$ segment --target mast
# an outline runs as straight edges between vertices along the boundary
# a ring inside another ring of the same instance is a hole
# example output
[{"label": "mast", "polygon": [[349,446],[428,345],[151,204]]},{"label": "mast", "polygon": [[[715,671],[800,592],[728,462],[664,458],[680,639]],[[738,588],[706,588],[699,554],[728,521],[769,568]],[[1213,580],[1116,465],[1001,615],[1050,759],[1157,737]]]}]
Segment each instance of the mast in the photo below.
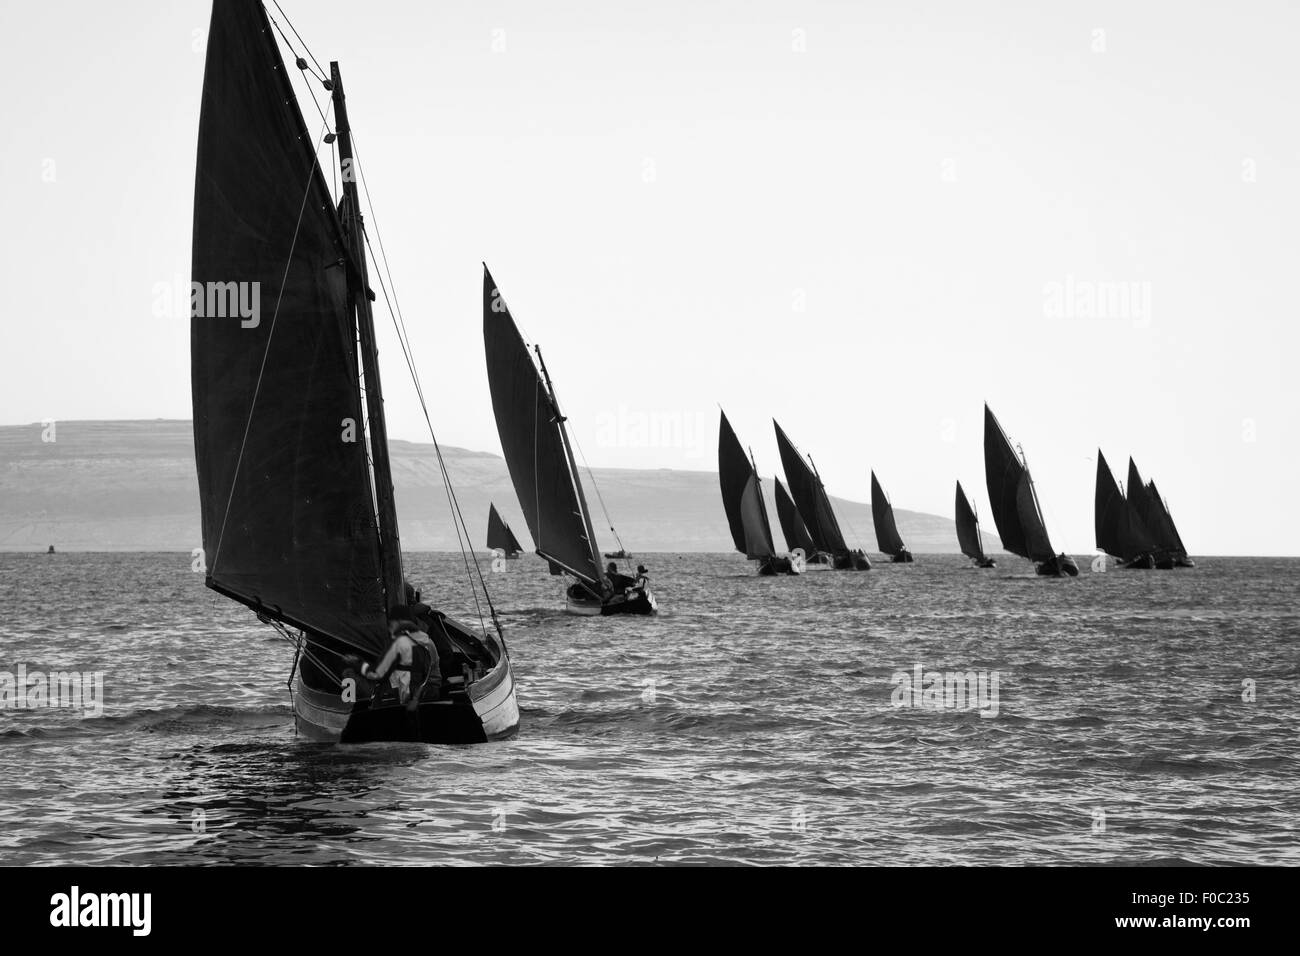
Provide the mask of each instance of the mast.
[{"label": "mast", "polygon": [[348,274],[349,296],[357,311],[357,323],[365,390],[366,416],[368,420],[374,489],[378,519],[380,562],[387,608],[391,609],[405,601],[405,585],[390,462],[370,289],[368,281],[364,228],[356,180],[356,169],[343,85],[338,62],[331,61],[331,74],[345,205],[344,229],[358,275]]},{"label": "mast", "polygon": [[567,419],[561,412],[555,392],[539,346],[534,345],[549,398],[575,487],[588,543],[593,559],[593,563],[599,574],[599,580],[603,582],[606,580],[599,550],[591,521],[589,508],[565,425]]}]

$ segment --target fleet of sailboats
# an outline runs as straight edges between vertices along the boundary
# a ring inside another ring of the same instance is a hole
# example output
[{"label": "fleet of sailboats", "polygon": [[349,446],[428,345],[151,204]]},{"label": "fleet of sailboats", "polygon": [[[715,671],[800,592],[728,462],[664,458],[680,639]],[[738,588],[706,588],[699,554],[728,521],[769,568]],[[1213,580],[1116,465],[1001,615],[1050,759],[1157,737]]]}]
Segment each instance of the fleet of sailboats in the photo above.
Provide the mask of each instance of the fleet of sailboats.
[{"label": "fleet of sailboats", "polygon": [[[341,73],[333,62],[327,77],[299,57],[294,65],[329,93],[334,118],[317,138],[307,128],[276,34],[290,44],[259,0],[224,0],[214,4],[202,96],[193,231],[193,278],[196,291],[247,286],[269,294],[266,321],[252,324],[198,310],[191,322],[192,395],[207,587],[251,609],[295,648],[292,677],[296,726],[309,737],[335,741],[412,740],[469,744],[511,736],[520,723],[510,656],[482,575],[469,578],[488,610],[476,626],[454,620],[428,603],[406,578],[393,487],[369,273],[370,252]],[[483,265],[483,333],[487,378],[501,446],[524,521],[551,574],[566,578],[565,611],[580,616],[653,615],[659,606],[641,567],[636,578],[604,563],[574,446],[540,347],[529,348],[493,277]],[[757,465],[723,413],[719,425],[719,485],[733,545],[765,576],[800,573],[808,567],[869,571],[868,555],[847,543],[816,464],[773,422],[785,482],[773,479],[776,508],[788,553],[777,553]],[[1126,494],[1098,450],[1095,503],[1096,547],[1128,568],[1193,567],[1166,501],[1129,458]],[[1033,563],[1038,576],[1076,576],[1076,561],[1052,547],[1027,459],[985,404],[984,451],[988,497],[1003,548]],[[415,621],[435,645],[437,669],[408,701],[369,672],[407,621]],[[894,563],[912,563],[889,498],[872,470],[871,505],[878,547]],[[985,548],[976,510],[959,481],[955,498],[956,535],[962,552],[979,568],[997,567]],[[518,540],[493,503],[488,510],[487,547],[510,559],[523,552]],[[335,144],[343,183],[334,192],[317,156],[321,144]],[[445,467],[452,526],[463,541],[469,538]],[[403,327],[398,333],[425,415],[429,416]],[[621,541],[605,558],[630,558]]]},{"label": "fleet of sailboats", "polygon": [[804,553],[798,550],[793,556],[777,555],[757,469],[751,454],[747,455],[724,413],[721,413],[719,432],[719,476],[724,506],[736,550],[758,563],[758,573],[763,576],[801,573],[804,568]]}]

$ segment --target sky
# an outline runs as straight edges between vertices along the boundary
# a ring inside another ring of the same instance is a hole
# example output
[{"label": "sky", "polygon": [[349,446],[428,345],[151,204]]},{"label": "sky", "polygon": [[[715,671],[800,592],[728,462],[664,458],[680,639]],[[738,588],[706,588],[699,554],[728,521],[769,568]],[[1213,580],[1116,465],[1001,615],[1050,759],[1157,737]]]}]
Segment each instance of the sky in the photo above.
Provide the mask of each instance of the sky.
[{"label": "sky", "polygon": [[[1290,506],[1300,436],[1295,265],[1300,249],[1300,59],[1293,55],[1300,8],[1289,3],[689,2],[280,1],[317,59],[341,61],[359,154],[385,248],[440,442],[499,453],[483,360],[480,263],[486,260],[525,335],[541,345],[579,447],[592,466],[714,470],[719,404],[767,476],[779,467],[771,418],[814,458],[831,494],[866,501],[873,467],[897,507],[949,515],[958,478],[987,514],[981,445],[984,401],[1027,454],[1055,545],[1080,554],[1092,551],[1095,460],[1099,445],[1122,480],[1129,454],[1163,491],[1193,554],[1300,554],[1300,510]],[[0,148],[9,226],[0,238],[7,302],[0,373],[0,425],[60,419],[190,418],[188,316],[167,299],[188,281],[194,164],[208,2],[127,0],[7,6],[0,71],[7,99]],[[378,314],[390,438],[429,438],[385,310]],[[321,121],[299,84],[310,130]]]}]

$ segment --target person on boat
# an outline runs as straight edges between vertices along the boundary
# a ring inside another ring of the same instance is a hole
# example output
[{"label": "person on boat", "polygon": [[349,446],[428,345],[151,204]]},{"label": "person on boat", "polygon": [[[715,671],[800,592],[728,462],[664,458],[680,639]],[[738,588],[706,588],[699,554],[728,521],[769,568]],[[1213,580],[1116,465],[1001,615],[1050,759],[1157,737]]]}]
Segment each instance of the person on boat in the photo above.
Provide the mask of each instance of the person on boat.
[{"label": "person on boat", "polygon": [[623,593],[634,584],[634,579],[630,576],[619,573],[615,562],[611,561],[607,566],[606,571],[606,576],[610,583],[610,588],[616,593]]},{"label": "person on boat", "polygon": [[435,691],[440,690],[441,680],[438,650],[426,631],[412,619],[414,615],[406,605],[391,609],[389,616],[389,632],[392,640],[384,656],[374,668],[363,664],[361,676],[377,683],[386,680],[396,692],[399,703],[411,710],[416,708],[426,688],[432,685]]},{"label": "person on boat", "polygon": [[630,586],[625,589],[625,595],[630,600],[636,597],[638,593],[644,595],[648,590],[649,584],[647,567],[643,564],[637,566],[637,576],[632,582]]}]

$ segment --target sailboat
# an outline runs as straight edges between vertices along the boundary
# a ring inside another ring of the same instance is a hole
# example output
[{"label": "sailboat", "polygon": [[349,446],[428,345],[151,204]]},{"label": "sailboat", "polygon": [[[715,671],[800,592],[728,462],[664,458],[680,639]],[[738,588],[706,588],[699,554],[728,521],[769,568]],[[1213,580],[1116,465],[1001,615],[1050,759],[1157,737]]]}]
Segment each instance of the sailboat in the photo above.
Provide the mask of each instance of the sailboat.
[{"label": "sailboat", "polygon": [[811,457],[806,462],[778,423],[774,422],[777,442],[784,470],[797,511],[807,530],[817,551],[827,553],[832,567],[838,570],[869,570],[871,566],[869,559],[860,549],[851,550],[846,543],[822,482]]},{"label": "sailboat", "polygon": [[501,552],[506,559],[517,559],[523,550],[520,544],[507,523],[503,521],[493,503],[490,503],[487,536],[487,546],[489,550]]},{"label": "sailboat", "polygon": [[1096,477],[1095,514],[1096,548],[1118,559],[1121,567],[1132,569],[1151,569],[1156,566],[1154,541],[1130,500],[1125,497],[1114,476],[1099,448]]},{"label": "sailboat", "polygon": [[719,432],[719,476],[724,506],[736,550],[758,563],[758,575],[797,574],[803,571],[803,561],[776,554],[769,520],[761,489],[761,482],[752,455],[747,456],[724,412],[721,416]]},{"label": "sailboat", "polygon": [[803,555],[805,559],[805,568],[825,568],[829,566],[829,557],[823,552],[818,551],[805,524],[800,516],[794,503],[779,478],[774,478],[774,488],[777,514],[787,546],[788,551],[793,555]]},{"label": "sailboat", "polygon": [[1149,480],[1147,486],[1148,491],[1159,510],[1162,535],[1173,560],[1173,568],[1195,568],[1195,563],[1189,556],[1174,522],[1166,500],[1160,494],[1153,480]]},{"label": "sailboat", "polygon": [[1077,563],[1068,555],[1055,553],[1049,539],[1034,486],[1024,454],[1013,447],[991,410],[986,403],[985,415],[984,444],[987,486],[995,523],[1004,548],[1035,563],[1038,575],[1058,577],[1079,575]]},{"label": "sailboat", "polygon": [[892,563],[913,563],[914,557],[906,548],[897,527],[892,505],[873,471],[871,475],[872,489],[872,512],[878,545],[882,553],[889,555]]},{"label": "sailboat", "polygon": [[979,527],[978,516],[958,480],[956,487],[955,510],[955,520],[958,538],[962,553],[973,560],[977,568],[986,569],[996,568],[996,561],[985,553]]},{"label": "sailboat", "polygon": [[[223,0],[213,4],[199,130],[192,250],[194,303],[191,331],[192,396],[206,586],[247,607],[296,648],[292,677],[296,727],[310,738],[347,742],[398,740],[453,744],[482,742],[512,735],[520,723],[510,659],[496,618],[473,629],[424,604],[404,576],[365,254],[366,242],[355,175],[343,175],[343,199],[337,207],[315,153],[322,141],[335,142],[343,171],[354,171],[352,136],[338,63],[314,76],[332,94],[335,130],[318,138],[308,132],[267,11],[259,0]],[[404,706],[389,686],[372,684],[360,674],[361,657],[374,663],[390,647],[389,620],[416,615],[439,650],[439,679],[426,681]],[[223,298],[256,307],[231,313],[212,305]]]},{"label": "sailboat", "polygon": [[551,574],[572,576],[574,583],[566,589],[566,612],[582,616],[656,613],[657,603],[649,588],[634,588],[632,578],[602,569],[601,555],[567,429],[540,348],[536,350],[539,365],[535,363],[497,286],[485,264],[483,294],[483,327],[488,378],[500,441],[523,514],[539,554],[550,563]]},{"label": "sailboat", "polygon": [[1194,563],[1189,557],[1166,506],[1152,482],[1144,482],[1133,460],[1130,456],[1128,472],[1128,487],[1129,499],[1145,529],[1155,543],[1154,558],[1156,568],[1164,570],[1180,567],[1195,567]]}]

